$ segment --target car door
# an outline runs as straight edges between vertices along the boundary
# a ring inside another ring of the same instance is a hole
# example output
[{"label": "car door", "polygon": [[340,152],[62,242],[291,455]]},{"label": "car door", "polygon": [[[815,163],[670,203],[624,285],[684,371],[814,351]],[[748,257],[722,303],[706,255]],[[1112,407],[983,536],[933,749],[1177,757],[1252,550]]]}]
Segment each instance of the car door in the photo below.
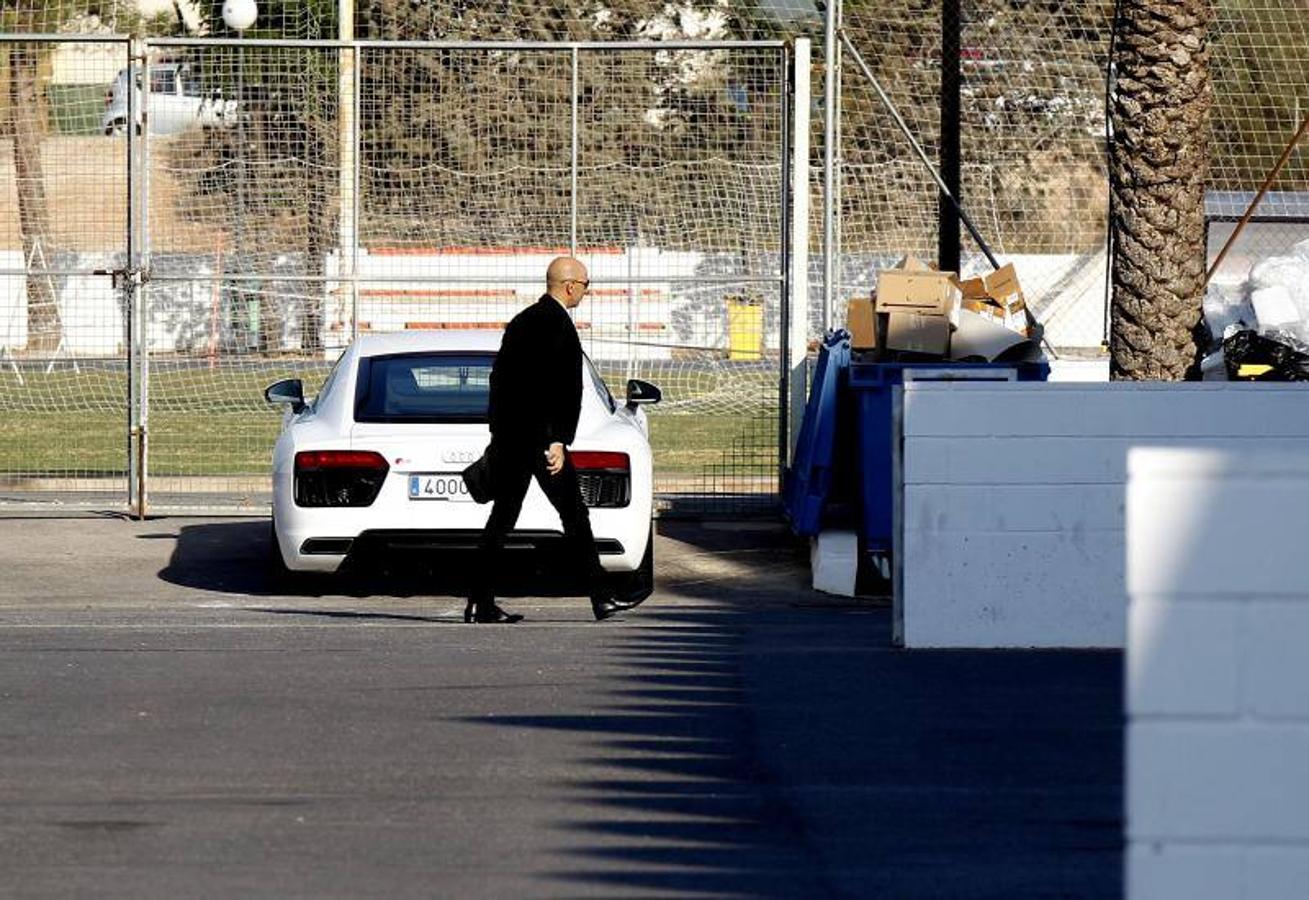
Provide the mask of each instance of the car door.
[{"label": "car door", "polygon": [[150,70],[150,129],[151,134],[166,135],[176,134],[186,129],[194,119],[195,111],[190,104],[190,100],[182,95],[178,71],[175,66],[158,66]]}]

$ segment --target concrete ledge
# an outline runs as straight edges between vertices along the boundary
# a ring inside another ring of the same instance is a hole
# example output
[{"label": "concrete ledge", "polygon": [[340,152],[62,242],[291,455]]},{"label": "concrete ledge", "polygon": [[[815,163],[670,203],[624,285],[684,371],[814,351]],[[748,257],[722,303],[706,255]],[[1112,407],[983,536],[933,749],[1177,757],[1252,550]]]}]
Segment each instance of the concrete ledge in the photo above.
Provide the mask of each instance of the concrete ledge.
[{"label": "concrete ledge", "polygon": [[1309,532],[1309,446],[1296,453],[1138,448],[1130,455],[1127,503],[1127,587],[1130,593],[1127,640],[1127,895],[1130,900],[1302,897],[1309,874],[1309,692],[1309,570],[1303,554],[1304,535]]},{"label": "concrete ledge", "polygon": [[[903,478],[897,548],[901,573],[896,600],[901,642],[908,647],[1123,647],[1126,629],[1124,507],[1128,452],[1142,445],[1231,449],[1238,459],[1260,450],[1300,451],[1309,437],[1309,386],[1291,384],[1209,383],[911,383],[905,386],[903,398]],[[1224,500],[1249,515],[1276,502],[1278,487],[1271,483]],[[1156,484],[1155,504],[1190,508],[1182,488]],[[1215,567],[1198,567],[1189,576],[1207,584],[1228,577]],[[1270,548],[1303,543],[1303,533],[1269,535]],[[1184,625],[1201,635],[1209,626],[1197,620]],[[1221,559],[1221,541],[1214,540],[1209,558]]]}]

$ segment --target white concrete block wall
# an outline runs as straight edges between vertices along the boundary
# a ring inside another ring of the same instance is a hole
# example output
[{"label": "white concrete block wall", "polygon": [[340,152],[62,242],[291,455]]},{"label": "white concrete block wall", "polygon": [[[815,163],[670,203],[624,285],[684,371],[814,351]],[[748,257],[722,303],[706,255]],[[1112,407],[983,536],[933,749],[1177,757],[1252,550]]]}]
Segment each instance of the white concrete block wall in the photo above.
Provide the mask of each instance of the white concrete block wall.
[{"label": "white concrete block wall", "polygon": [[904,388],[903,488],[897,611],[903,643],[910,647],[1122,647],[1126,628],[1124,510],[1127,455],[1132,448],[1147,445],[1226,447],[1243,452],[1304,447],[1309,436],[1309,386],[1289,384],[1210,383],[1166,384],[1098,383],[928,382],[913,382]]},{"label": "white concrete block wall", "polygon": [[1127,639],[1127,897],[1131,900],[1268,900],[1309,896],[1309,556],[1303,550],[1309,529],[1309,442],[1292,451],[1171,449],[1136,449],[1130,456],[1126,516],[1127,561],[1126,584],[1130,597]]}]

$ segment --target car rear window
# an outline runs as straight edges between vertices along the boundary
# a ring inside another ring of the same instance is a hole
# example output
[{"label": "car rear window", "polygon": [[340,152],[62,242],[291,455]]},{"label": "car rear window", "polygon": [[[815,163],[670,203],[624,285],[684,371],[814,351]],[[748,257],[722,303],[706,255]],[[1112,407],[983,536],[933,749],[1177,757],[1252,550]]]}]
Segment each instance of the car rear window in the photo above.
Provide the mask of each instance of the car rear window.
[{"label": "car rear window", "polygon": [[407,422],[430,423],[487,421],[490,376],[494,353],[421,353],[361,358],[356,393],[355,420],[361,422]]}]

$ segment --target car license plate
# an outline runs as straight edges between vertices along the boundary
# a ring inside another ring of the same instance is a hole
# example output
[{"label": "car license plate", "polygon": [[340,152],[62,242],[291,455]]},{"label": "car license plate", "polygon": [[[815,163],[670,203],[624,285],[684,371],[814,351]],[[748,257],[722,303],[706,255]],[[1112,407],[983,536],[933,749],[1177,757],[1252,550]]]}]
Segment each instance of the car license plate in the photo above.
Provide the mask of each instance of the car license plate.
[{"label": "car license plate", "polygon": [[473,502],[461,473],[455,472],[445,473],[422,473],[410,475],[408,493],[410,500],[438,500],[460,502]]}]

